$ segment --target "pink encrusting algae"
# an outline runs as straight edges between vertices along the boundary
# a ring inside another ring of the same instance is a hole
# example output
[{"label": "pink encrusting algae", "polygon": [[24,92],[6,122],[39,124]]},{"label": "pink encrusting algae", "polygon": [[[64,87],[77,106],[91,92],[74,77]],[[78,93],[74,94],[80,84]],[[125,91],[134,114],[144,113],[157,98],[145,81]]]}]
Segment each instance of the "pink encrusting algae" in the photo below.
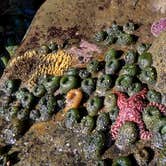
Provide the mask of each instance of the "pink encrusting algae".
[{"label": "pink encrusting algae", "polygon": [[87,62],[91,60],[93,57],[93,53],[101,53],[101,49],[98,49],[100,48],[96,45],[92,43],[89,43],[89,42],[82,39],[78,47],[74,46],[70,48],[69,52],[78,56],[78,60],[79,58],[83,58],[82,60],[83,62]]},{"label": "pink encrusting algae", "polygon": [[151,27],[151,33],[156,37],[162,32],[166,30],[166,18],[161,18],[160,20],[153,23]]}]

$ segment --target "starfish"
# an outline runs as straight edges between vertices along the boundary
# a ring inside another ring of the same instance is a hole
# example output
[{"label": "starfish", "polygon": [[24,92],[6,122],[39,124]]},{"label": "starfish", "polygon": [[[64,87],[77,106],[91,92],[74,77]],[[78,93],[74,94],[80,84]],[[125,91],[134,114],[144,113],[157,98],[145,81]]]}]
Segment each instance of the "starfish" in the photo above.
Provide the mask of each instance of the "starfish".
[{"label": "starfish", "polygon": [[144,99],[146,98],[147,89],[145,87],[143,90],[128,98],[124,93],[118,92],[113,92],[118,96],[117,103],[117,104],[120,110],[117,118],[115,122],[111,127],[111,132],[113,139],[115,139],[117,138],[120,127],[127,121],[134,122],[138,125],[140,132],[140,138],[144,140],[147,140],[151,138],[152,134],[151,132],[147,131],[146,130],[144,123],[141,116],[142,116],[141,113],[145,107],[146,105],[143,100]]},{"label": "starfish", "polygon": [[155,107],[159,109],[161,113],[163,113],[164,116],[166,116],[166,106],[163,104],[158,103],[154,102],[150,102],[147,106],[151,106]]}]

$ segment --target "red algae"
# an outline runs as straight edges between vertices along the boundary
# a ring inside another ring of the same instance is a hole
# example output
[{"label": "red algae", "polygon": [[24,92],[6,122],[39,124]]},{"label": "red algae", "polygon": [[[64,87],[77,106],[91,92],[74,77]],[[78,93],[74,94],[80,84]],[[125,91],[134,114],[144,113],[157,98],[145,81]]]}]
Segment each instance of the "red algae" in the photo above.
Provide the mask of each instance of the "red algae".
[{"label": "red algae", "polygon": [[166,18],[161,18],[160,20],[153,23],[151,27],[151,33],[156,37],[162,32],[166,30]]}]

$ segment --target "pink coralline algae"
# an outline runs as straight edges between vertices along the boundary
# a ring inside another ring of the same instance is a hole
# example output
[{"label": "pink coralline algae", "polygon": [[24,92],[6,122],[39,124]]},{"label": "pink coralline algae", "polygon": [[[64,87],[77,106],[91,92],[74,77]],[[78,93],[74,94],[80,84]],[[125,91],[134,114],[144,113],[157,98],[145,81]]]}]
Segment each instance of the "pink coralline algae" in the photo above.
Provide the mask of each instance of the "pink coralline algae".
[{"label": "pink coralline algae", "polygon": [[88,42],[84,40],[81,40],[80,44],[80,48],[84,48],[88,54],[88,52],[96,52],[100,53],[101,51],[96,45]]},{"label": "pink coralline algae", "polygon": [[111,127],[111,132],[113,139],[116,139],[118,135],[119,130],[124,123],[128,121],[133,122],[134,122],[138,125],[140,132],[140,138],[144,140],[150,139],[152,135],[149,131],[146,131],[144,123],[142,119],[142,117],[141,113],[143,110],[145,106],[145,104],[143,101],[143,99],[145,99],[147,91],[147,89],[143,89],[143,90],[137,93],[129,98],[123,93],[119,92],[115,92],[115,93],[118,97],[117,104],[120,110],[117,118],[115,122]]},{"label": "pink coralline algae", "polygon": [[166,30],[166,18],[162,18],[158,21],[153,23],[151,27],[151,33],[155,36],[157,37],[161,32]]},{"label": "pink coralline algae", "polygon": [[78,56],[78,59],[81,59],[82,62],[86,62],[90,61],[93,57],[93,53],[101,53],[101,51],[98,47],[98,46],[92,43],[89,43],[89,42],[85,40],[81,40],[81,43],[80,41],[79,47],[73,46],[69,51],[69,52]]},{"label": "pink coralline algae", "polygon": [[125,122],[129,122],[127,121],[133,122],[137,124],[140,131],[140,139],[144,140],[148,140],[152,137],[152,133],[149,131],[147,131],[144,123],[142,119],[142,111],[148,106],[152,106],[157,107],[165,116],[166,114],[166,106],[162,104],[153,102],[151,102],[147,104],[144,101],[145,97],[146,99],[147,90],[145,87],[143,90],[128,98],[124,93],[118,92],[113,92],[118,96],[117,103],[117,104],[120,110],[117,118],[115,122],[111,127],[111,134],[113,139],[117,139],[119,131],[119,130]]}]

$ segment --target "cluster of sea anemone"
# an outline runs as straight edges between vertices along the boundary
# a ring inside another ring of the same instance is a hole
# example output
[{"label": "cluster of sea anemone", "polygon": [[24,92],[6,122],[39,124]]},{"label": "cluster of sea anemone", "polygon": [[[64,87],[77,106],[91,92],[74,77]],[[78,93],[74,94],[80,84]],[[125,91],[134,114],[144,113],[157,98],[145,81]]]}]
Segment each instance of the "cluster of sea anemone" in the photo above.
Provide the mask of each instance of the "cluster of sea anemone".
[{"label": "cluster of sea anemone", "polygon": [[[153,142],[148,146],[161,149],[165,146],[166,134],[166,116],[165,118],[166,107],[161,103],[162,95],[158,92],[151,88],[156,83],[157,75],[156,69],[153,66],[152,55],[148,52],[149,44],[142,43],[137,45],[137,48],[128,50],[122,55],[120,52],[113,48],[109,48],[104,54],[103,60],[92,59],[88,64],[81,68],[77,67],[71,67],[73,58],[71,54],[63,50],[58,50],[58,46],[53,44],[50,46],[42,46],[39,52],[34,51],[26,52],[23,56],[14,58],[9,62],[9,67],[15,65],[15,69],[25,60],[27,60],[39,59],[36,63],[28,78],[28,82],[31,88],[24,86],[20,86],[21,80],[15,79],[7,80],[0,92],[1,98],[0,116],[9,124],[2,131],[7,143],[14,144],[16,140],[23,136],[32,124],[50,120],[59,112],[64,116],[62,122],[66,129],[76,134],[80,133],[86,139],[82,146],[82,152],[86,160],[93,159],[99,161],[103,165],[105,161],[101,157],[108,149],[114,146],[121,152],[129,148],[131,149],[141,142]],[[131,44],[133,40],[134,23],[130,23],[124,25],[122,30],[117,24],[113,24],[111,28],[97,33],[95,37],[98,42],[106,42],[110,44],[116,42],[122,44]],[[138,151],[132,152],[132,156],[118,156],[112,159],[112,165],[131,165],[133,157],[136,163],[140,165],[144,162],[144,164],[148,164],[151,159],[149,156],[149,147],[143,147],[143,152]],[[97,50],[97,47],[93,48],[91,51]],[[87,46],[88,43],[81,41]]]}]

